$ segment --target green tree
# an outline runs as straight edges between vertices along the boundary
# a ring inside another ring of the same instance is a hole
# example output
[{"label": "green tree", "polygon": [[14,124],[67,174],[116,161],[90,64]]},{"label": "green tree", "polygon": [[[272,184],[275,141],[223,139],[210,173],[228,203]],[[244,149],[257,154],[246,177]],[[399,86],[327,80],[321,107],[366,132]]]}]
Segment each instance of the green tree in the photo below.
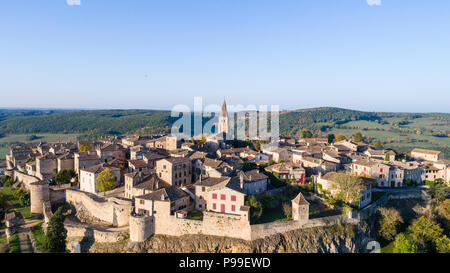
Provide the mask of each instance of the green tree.
[{"label": "green tree", "polygon": [[414,220],[408,228],[408,233],[410,238],[418,245],[421,250],[429,251],[435,243],[436,240],[442,236],[443,229],[439,225],[429,218],[425,217],[424,215],[419,218]]},{"label": "green tree", "polygon": [[394,208],[380,208],[378,209],[379,211],[381,216],[379,222],[378,221],[379,227],[379,235],[383,238],[389,241],[393,240],[395,237],[397,233],[397,229],[399,224],[404,222],[398,210]]},{"label": "green tree", "polygon": [[287,217],[285,218],[291,218],[292,216],[292,205],[289,203],[283,203],[282,206],[283,211],[285,216]]},{"label": "green tree", "polygon": [[100,172],[96,179],[96,187],[99,192],[105,192],[114,189],[116,180],[116,177],[114,173],[111,169],[107,168],[106,168],[101,172]]},{"label": "green tree", "polygon": [[313,136],[312,132],[304,128],[304,130],[303,128],[300,132],[300,138],[309,138],[313,137]]},{"label": "green tree", "polygon": [[336,135],[336,142],[338,142],[342,141],[347,140],[345,136],[341,134],[337,134],[339,135]]},{"label": "green tree", "polygon": [[26,191],[20,188],[14,192],[13,197],[19,201],[20,206],[25,207],[30,205],[30,194]]},{"label": "green tree", "polygon": [[383,149],[384,147],[380,142],[376,142],[372,144],[373,147]]},{"label": "green tree", "polygon": [[415,253],[418,251],[418,247],[416,243],[413,240],[403,233],[399,233],[395,238],[394,245],[393,253]]},{"label": "green tree", "polygon": [[61,170],[56,174],[55,179],[56,184],[60,185],[70,183],[71,179],[75,177],[76,177],[76,172],[75,174],[74,170]]},{"label": "green tree", "polygon": [[363,135],[359,132],[355,133],[353,136],[353,140],[356,142],[363,142],[364,140]]},{"label": "green tree", "polygon": [[445,235],[441,237],[440,237],[435,240],[436,251],[439,253],[450,253],[450,239]]},{"label": "green tree", "polygon": [[385,161],[389,161],[390,160],[390,156],[389,153],[386,153],[385,156]]},{"label": "green tree", "polygon": [[79,147],[79,151],[82,152],[87,152],[91,150],[91,147],[89,143],[82,143],[84,144],[80,144]]},{"label": "green tree", "polygon": [[354,203],[358,204],[359,200],[362,196],[362,193],[365,188],[363,179],[352,175],[348,175],[344,173],[335,173],[331,179],[332,183],[332,188],[337,190],[336,199],[340,200],[346,203]]},{"label": "green tree", "polygon": [[254,223],[258,221],[262,215],[263,210],[261,204],[254,195],[250,195],[245,202],[245,205],[250,207],[250,217],[252,222]]},{"label": "green tree", "polygon": [[258,199],[264,209],[274,209],[278,207],[281,201],[272,195],[265,193],[264,193],[260,195]]},{"label": "green tree", "polygon": [[446,191],[447,187],[443,184],[438,183],[431,186],[429,192],[432,198],[431,203],[434,208],[439,206],[443,203],[446,198],[447,194]]},{"label": "green tree", "polygon": [[54,214],[50,220],[47,229],[46,238],[44,246],[46,251],[53,253],[62,253],[66,251],[66,243],[67,231],[64,226],[64,220],[65,216],[64,216],[62,211],[62,207],[59,207]]},{"label": "green tree", "polygon": [[334,134],[327,134],[326,138],[327,138],[329,144],[333,143],[334,142],[336,138]]}]

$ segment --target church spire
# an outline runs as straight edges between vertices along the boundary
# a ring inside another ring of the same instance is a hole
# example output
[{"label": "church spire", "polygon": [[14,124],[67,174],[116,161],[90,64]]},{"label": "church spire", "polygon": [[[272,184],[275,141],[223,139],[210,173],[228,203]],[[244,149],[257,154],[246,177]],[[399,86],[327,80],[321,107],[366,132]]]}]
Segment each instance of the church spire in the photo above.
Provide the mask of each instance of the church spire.
[{"label": "church spire", "polygon": [[218,129],[218,133],[228,133],[228,116],[226,104],[225,97],[224,100],[222,107],[222,111],[221,114],[219,118]]},{"label": "church spire", "polygon": [[224,97],[224,99],[222,107],[222,116],[226,117],[227,115],[228,117],[227,111],[226,102]]}]

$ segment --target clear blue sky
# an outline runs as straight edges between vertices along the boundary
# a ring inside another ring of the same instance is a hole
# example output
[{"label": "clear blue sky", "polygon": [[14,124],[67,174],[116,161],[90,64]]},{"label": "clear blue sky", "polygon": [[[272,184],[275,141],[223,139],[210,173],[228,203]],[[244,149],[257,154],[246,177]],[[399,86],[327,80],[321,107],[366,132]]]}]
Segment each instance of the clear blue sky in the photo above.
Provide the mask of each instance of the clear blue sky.
[{"label": "clear blue sky", "polygon": [[81,6],[68,6],[65,0],[15,0],[0,2],[0,107],[105,108],[171,109],[175,104],[193,104],[193,96],[203,96],[205,104],[221,102],[225,95],[229,104],[279,104],[282,109],[289,109],[330,106],[373,111],[450,112],[450,0],[382,0],[381,6],[370,6],[363,0],[167,0],[161,1],[125,0],[81,0]]}]

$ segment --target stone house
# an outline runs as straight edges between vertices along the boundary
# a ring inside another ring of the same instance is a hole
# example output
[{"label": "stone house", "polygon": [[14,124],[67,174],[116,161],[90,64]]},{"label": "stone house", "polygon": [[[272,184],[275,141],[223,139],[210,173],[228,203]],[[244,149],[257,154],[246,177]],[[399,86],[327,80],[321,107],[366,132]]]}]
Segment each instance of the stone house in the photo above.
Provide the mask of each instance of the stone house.
[{"label": "stone house", "polygon": [[154,172],[134,172],[125,174],[125,188],[124,197],[127,198],[132,199],[136,196],[141,196],[152,192],[160,189],[164,187],[169,187],[169,185],[162,180],[158,178]]},{"label": "stone house", "polygon": [[50,153],[37,157],[36,158],[36,177],[43,179],[45,175],[55,174],[57,171],[57,159],[55,155]]},{"label": "stone house", "polygon": [[177,149],[177,136],[168,135],[159,138],[150,140],[145,142],[145,146],[148,148],[153,149],[161,149],[169,151],[172,151]]},{"label": "stone house", "polygon": [[76,173],[79,173],[79,170],[82,169],[88,168],[95,165],[102,163],[102,159],[96,155],[98,154],[94,152],[80,152],[78,153],[74,153],[74,169]]},{"label": "stone house", "polygon": [[287,148],[274,148],[276,149],[270,148],[266,148],[268,149],[263,149],[262,152],[266,154],[271,156],[273,161],[277,162],[278,164],[280,161],[284,161],[287,162],[292,161],[292,152]]},{"label": "stone house", "polygon": [[280,163],[266,167],[264,171],[269,172],[275,174],[279,179],[286,180],[290,180],[294,179],[296,183],[303,184],[306,182],[306,171],[301,165],[288,162],[282,162],[284,163]]},{"label": "stone house", "polygon": [[227,183],[229,182],[231,178],[229,177],[221,176],[223,177],[210,177],[203,179],[202,180],[201,175],[199,179],[194,185],[195,203],[195,208],[198,210],[202,211],[207,210],[208,191],[209,191],[212,186],[222,183]]},{"label": "stone house", "polygon": [[352,163],[352,172],[354,175],[366,177],[371,177],[376,179],[379,187],[400,187],[403,185],[404,177],[404,170],[393,165],[390,165],[382,161],[364,160],[359,160]]},{"label": "stone house", "polygon": [[137,172],[150,170],[152,169],[146,161],[142,159],[138,160],[128,160],[128,171],[131,172]]},{"label": "stone house", "polygon": [[[360,209],[370,204],[372,199],[372,188],[375,183],[376,185],[376,179],[362,178],[364,182],[364,190],[360,192],[361,196],[358,202],[358,208]],[[320,173],[316,181],[316,182],[322,186],[322,189],[330,192],[331,196],[335,196],[338,194],[338,190],[334,183],[333,177],[337,172],[331,172],[322,176]],[[356,199],[350,204],[355,205],[356,203]]]},{"label": "stone house", "polygon": [[174,158],[169,158],[163,159],[156,161],[156,172],[159,178],[167,183],[172,186],[177,186],[179,187],[188,185],[192,183],[192,171],[191,160],[188,158],[180,157]]},{"label": "stone house", "polygon": [[234,169],[231,165],[224,161],[214,159],[206,158],[201,162],[197,162],[198,165],[197,168],[201,169],[201,173],[209,177],[215,177],[228,176],[232,173]]},{"label": "stone house", "polygon": [[259,172],[259,170],[253,170],[245,172],[241,171],[240,171],[235,179],[239,179],[241,184],[242,182],[244,187],[244,192],[249,195],[254,195],[262,193],[267,191],[268,184],[269,182],[269,177],[264,174]]},{"label": "stone house", "polygon": [[65,152],[67,153],[58,156],[57,159],[57,171],[59,172],[62,170],[74,170],[75,161],[74,158],[74,154],[69,152]]},{"label": "stone house", "polygon": [[444,154],[440,151],[430,150],[424,149],[420,149],[416,148],[411,151],[411,157],[415,159],[423,160],[428,161],[434,161],[434,162],[445,159],[444,158]]},{"label": "stone house", "polygon": [[99,174],[103,171],[108,168],[112,171],[113,171],[116,178],[116,186],[119,184],[121,175],[120,170],[120,168],[119,168],[102,163],[103,164],[98,164],[93,166],[87,167],[89,168],[80,169],[79,184],[80,182],[80,190],[83,191],[93,193],[95,194],[99,192],[98,191],[96,185],[96,180]]},{"label": "stone house", "polygon": [[244,182],[238,178],[233,178],[214,185],[209,188],[206,193],[206,197],[207,209],[208,211],[231,214],[240,214],[240,209],[244,206],[245,200],[245,193]]},{"label": "stone house", "polygon": [[110,158],[115,159],[126,160],[126,150],[119,145],[117,144],[108,143],[110,144],[102,145],[104,146],[98,145],[96,147],[96,152],[98,157],[102,159]]},{"label": "stone house", "polygon": [[189,195],[182,190],[176,187],[171,186],[169,187],[165,187],[144,195],[135,197],[135,211],[139,214],[148,216],[152,216],[155,214],[160,214],[165,212],[158,211],[158,203],[163,203],[170,206],[170,215],[172,215],[177,211],[189,208],[191,206],[190,201]]}]

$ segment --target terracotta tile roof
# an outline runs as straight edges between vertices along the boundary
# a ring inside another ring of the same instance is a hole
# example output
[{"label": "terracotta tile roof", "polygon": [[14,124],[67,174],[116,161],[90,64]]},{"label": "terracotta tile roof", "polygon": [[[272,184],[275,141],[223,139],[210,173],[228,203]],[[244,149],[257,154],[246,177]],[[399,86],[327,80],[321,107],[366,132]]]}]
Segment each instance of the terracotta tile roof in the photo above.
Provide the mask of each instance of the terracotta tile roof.
[{"label": "terracotta tile roof", "polygon": [[440,151],[431,150],[423,149],[416,148],[412,150],[411,153],[420,153],[434,155],[438,155],[442,152]]}]

